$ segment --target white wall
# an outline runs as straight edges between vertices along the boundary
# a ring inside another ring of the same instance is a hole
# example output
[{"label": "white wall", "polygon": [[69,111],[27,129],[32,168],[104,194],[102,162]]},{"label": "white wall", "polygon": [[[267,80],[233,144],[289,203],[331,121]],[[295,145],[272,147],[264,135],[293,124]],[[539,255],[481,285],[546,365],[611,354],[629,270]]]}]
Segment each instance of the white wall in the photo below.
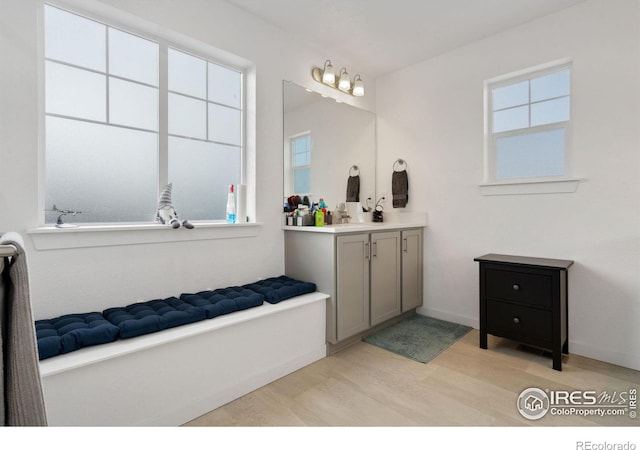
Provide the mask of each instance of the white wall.
[{"label": "white wall", "polygon": [[[330,56],[303,47],[278,30],[223,1],[183,0],[105,0],[97,5],[106,8],[114,7],[158,25],[238,55],[255,63],[257,101],[256,110],[256,164],[257,220],[263,223],[255,237],[117,246],[104,246],[75,249],[37,250],[28,231],[38,226],[38,43],[37,10],[40,0],[1,0],[0,9],[0,232],[17,231],[25,236],[32,287],[32,299],[36,320],[74,312],[86,312],[112,306],[122,306],[134,301],[166,297],[184,292],[243,283],[284,273],[283,233],[281,229],[282,179],[282,80],[287,79],[315,89],[323,89],[310,75],[312,67],[323,63]],[[371,110],[375,95],[369,95],[361,99],[342,98]],[[88,8],[95,2],[83,1],[82,5]],[[335,92],[326,92],[330,95],[343,95]]]},{"label": "white wall", "polygon": [[[569,348],[574,353],[640,370],[640,10],[638,0],[593,0],[377,79],[378,146],[378,192],[391,190],[392,161],[402,157],[408,162],[410,194],[408,210],[429,212],[429,224],[425,236],[425,293],[422,313],[478,327],[478,267],[473,258],[489,252],[576,260],[569,274]],[[572,103],[574,175],[583,180],[574,194],[482,196],[477,186],[483,181],[483,80],[565,57],[573,59]]]}]

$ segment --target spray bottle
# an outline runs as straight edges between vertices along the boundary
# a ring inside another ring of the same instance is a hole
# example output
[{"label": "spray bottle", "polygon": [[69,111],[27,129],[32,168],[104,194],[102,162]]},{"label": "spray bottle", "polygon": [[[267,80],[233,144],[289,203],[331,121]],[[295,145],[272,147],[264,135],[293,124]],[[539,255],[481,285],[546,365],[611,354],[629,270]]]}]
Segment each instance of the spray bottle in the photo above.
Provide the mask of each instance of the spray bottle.
[{"label": "spray bottle", "polygon": [[234,188],[233,184],[229,186],[229,190],[228,195],[226,207],[226,219],[227,223],[236,223],[236,210],[235,203]]}]

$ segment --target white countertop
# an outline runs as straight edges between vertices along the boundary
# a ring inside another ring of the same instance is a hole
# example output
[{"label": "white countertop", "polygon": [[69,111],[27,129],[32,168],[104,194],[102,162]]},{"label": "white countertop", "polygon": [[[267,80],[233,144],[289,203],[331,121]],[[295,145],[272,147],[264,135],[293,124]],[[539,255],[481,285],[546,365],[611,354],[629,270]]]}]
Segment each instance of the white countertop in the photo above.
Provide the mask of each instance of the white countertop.
[{"label": "white countertop", "polygon": [[344,233],[367,232],[388,230],[427,227],[427,218],[426,214],[395,214],[383,222],[369,222],[357,223],[337,224],[327,225],[319,227],[313,226],[291,226],[283,225],[284,231],[292,231],[339,234]]}]

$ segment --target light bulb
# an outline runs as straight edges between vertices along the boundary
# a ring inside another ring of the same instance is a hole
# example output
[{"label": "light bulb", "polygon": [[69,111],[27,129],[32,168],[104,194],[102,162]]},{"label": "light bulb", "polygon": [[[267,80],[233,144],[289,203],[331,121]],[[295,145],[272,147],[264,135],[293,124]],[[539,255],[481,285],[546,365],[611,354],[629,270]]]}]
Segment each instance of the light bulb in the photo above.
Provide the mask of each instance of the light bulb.
[{"label": "light bulb", "polygon": [[345,91],[349,91],[351,87],[351,83],[349,79],[349,76],[346,70],[346,68],[342,68],[340,72],[340,76],[338,86],[339,89]]},{"label": "light bulb", "polygon": [[335,82],[335,73],[332,65],[331,64],[330,60],[326,60],[324,68],[322,78],[322,82],[326,84],[333,85]]},{"label": "light bulb", "polygon": [[354,83],[352,94],[355,96],[363,96],[364,94],[364,88],[362,79],[361,79],[359,74],[355,76]]}]

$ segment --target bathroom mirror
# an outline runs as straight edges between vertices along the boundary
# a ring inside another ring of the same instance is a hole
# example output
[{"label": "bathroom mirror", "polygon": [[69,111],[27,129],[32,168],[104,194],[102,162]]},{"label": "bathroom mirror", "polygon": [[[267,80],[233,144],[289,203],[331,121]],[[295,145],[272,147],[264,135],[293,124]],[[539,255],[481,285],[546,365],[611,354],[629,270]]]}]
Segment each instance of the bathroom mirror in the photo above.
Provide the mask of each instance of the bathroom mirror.
[{"label": "bathroom mirror", "polygon": [[350,176],[359,176],[359,199],[363,207],[367,207],[367,199],[371,197],[370,208],[375,205],[375,194],[376,122],[374,113],[323,96],[286,80],[283,84],[284,114],[283,126],[284,178],[284,200],[293,195],[308,196],[311,202],[319,202],[321,198],[326,202],[328,209],[333,211],[337,204],[347,201],[347,184]]}]

